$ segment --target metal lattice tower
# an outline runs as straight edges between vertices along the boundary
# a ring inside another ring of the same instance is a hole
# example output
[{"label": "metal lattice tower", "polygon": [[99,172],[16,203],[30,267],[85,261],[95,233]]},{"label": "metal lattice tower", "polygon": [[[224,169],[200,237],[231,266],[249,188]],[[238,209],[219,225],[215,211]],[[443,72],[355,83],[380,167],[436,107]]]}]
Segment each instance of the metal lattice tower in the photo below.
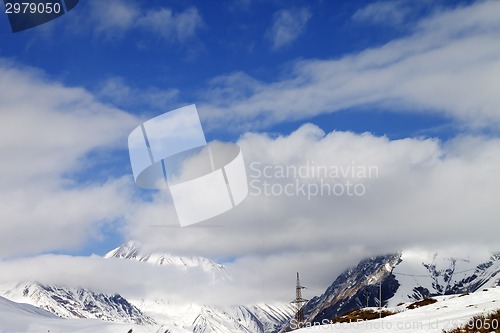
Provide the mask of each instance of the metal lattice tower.
[{"label": "metal lattice tower", "polygon": [[298,322],[303,322],[304,320],[304,316],[303,307],[304,303],[308,301],[307,299],[302,298],[302,291],[305,287],[300,284],[299,274],[297,271],[296,290],[296,296],[295,300],[290,303],[295,304],[296,309],[296,313],[295,318]]}]

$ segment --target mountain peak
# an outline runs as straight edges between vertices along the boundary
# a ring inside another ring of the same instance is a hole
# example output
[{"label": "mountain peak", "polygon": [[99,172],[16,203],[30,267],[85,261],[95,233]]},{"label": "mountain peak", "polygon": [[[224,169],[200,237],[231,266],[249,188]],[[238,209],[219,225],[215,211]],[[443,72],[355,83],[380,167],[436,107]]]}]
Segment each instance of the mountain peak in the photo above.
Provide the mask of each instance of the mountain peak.
[{"label": "mountain peak", "polygon": [[211,276],[212,280],[229,280],[231,279],[224,266],[204,257],[196,256],[178,256],[167,253],[157,252],[151,252],[145,251],[141,243],[137,241],[128,241],[128,242],[113,250],[107,253],[103,258],[110,259],[128,259],[146,263],[157,266],[172,266],[186,270],[199,268]]},{"label": "mountain peak", "polygon": [[132,259],[136,258],[138,254],[142,251],[142,245],[139,241],[131,240],[113,250],[107,253],[107,254],[103,257],[107,259],[111,258],[115,258]]}]

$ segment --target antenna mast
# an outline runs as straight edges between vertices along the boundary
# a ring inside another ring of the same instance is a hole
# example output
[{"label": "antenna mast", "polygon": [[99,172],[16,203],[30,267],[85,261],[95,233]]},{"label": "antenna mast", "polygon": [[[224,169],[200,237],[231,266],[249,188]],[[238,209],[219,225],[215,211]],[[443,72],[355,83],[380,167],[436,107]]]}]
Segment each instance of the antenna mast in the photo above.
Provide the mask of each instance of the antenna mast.
[{"label": "antenna mast", "polygon": [[295,318],[297,321],[297,323],[305,321],[304,320],[304,316],[303,307],[304,303],[308,301],[307,299],[302,298],[302,291],[305,287],[300,284],[300,281],[299,274],[297,271],[296,290],[296,296],[295,300],[290,303],[295,304],[296,309],[296,313]]}]

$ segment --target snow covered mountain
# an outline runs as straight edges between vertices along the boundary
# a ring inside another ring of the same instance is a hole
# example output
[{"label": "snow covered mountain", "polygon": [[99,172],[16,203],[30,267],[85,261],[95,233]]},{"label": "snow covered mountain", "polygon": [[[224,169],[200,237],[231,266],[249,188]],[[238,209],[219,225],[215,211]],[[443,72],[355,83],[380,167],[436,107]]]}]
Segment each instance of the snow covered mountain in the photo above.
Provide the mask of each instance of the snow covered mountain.
[{"label": "snow covered mountain", "polygon": [[231,332],[257,333],[276,332],[282,324],[290,318],[293,313],[292,307],[281,304],[274,306],[266,304],[259,304],[261,305],[245,306],[204,307],[193,323],[193,332],[196,333],[233,333]]},{"label": "snow covered mountain", "polygon": [[[16,283],[0,286],[0,295],[14,302],[27,303],[56,315],[60,318],[80,319],[84,320],[97,319],[108,322],[133,324],[144,328],[144,332],[198,333],[274,333],[293,315],[293,309],[289,303],[234,305],[212,305],[198,304],[159,298],[133,299],[126,299],[118,294],[108,295],[81,288],[74,288],[36,283]],[[129,242],[105,254],[106,260],[129,260],[137,267],[137,261],[140,265],[173,266],[181,271],[188,278],[190,273],[199,275],[200,270],[206,274],[207,281],[215,281],[223,283],[232,279],[224,267],[204,257],[179,257],[164,253],[151,253],[144,251],[139,242]],[[0,333],[4,329],[0,322]]]},{"label": "snow covered mountain", "polygon": [[134,260],[160,266],[165,265],[171,265],[188,270],[191,268],[200,268],[209,275],[212,280],[226,280],[231,279],[224,266],[214,262],[207,258],[196,256],[176,256],[165,253],[145,252],[141,244],[136,241],[130,241],[108,253],[104,257],[108,259],[114,258]]},{"label": "snow covered mountain", "polygon": [[87,333],[91,332],[108,333],[125,333],[131,330],[135,333],[160,333],[153,326],[132,324],[116,323],[93,319],[65,319],[58,317],[47,311],[31,305],[14,302],[0,296],[0,332],[5,333],[37,333],[42,332],[63,333],[67,332],[78,333]]},{"label": "snow covered mountain", "polygon": [[[289,303],[212,306],[161,299],[126,299],[117,294],[108,295],[81,288],[68,288],[34,283],[16,283],[0,287],[0,294],[9,300],[0,297],[0,332],[5,329],[3,326],[12,311],[12,317],[22,317],[31,322],[44,322],[49,327],[64,327],[68,323],[86,331],[86,325],[97,325],[104,333],[107,329],[134,327],[134,332],[171,333],[268,333],[281,332],[290,328],[290,319],[293,315],[293,308]],[[469,293],[498,285],[500,280],[500,253],[484,257],[468,258],[414,251],[404,251],[399,253],[375,257],[361,261],[355,268],[349,269],[339,276],[323,294],[310,300],[304,307],[306,322],[313,323],[332,318],[355,308],[374,307],[380,304],[390,307],[424,298],[461,293]],[[207,274],[207,280],[228,281],[230,276],[224,267],[206,258],[196,257],[178,257],[163,253],[146,253],[137,242],[129,242],[106,254],[107,260],[129,260],[146,265],[173,265],[188,275],[195,270],[198,274],[200,269]],[[11,301],[30,304],[38,307],[19,304]],[[21,332],[29,331],[26,327]],[[65,321],[60,318],[71,318]]]},{"label": "snow covered mountain", "polygon": [[488,287],[498,284],[500,276],[500,253],[493,254],[488,257],[477,259],[453,257],[429,253],[425,253],[410,251],[402,252],[400,263],[394,269],[392,273],[400,285],[395,296],[390,299],[388,305],[392,306],[400,302],[405,302],[433,296],[472,292],[484,287]]},{"label": "snow covered mountain", "polygon": [[204,333],[230,333],[234,332],[239,333],[269,333],[276,332],[293,314],[293,309],[289,304],[279,303],[274,304],[236,305],[219,305],[219,306],[188,303],[181,303],[158,299],[154,300],[149,299],[147,300],[131,300],[131,302],[156,321],[162,327],[159,331],[163,332],[167,330],[172,333],[183,333],[187,332]]},{"label": "snow covered mountain", "polygon": [[[482,289],[470,294],[440,296],[434,297],[436,303],[418,307],[411,307],[409,303],[402,304],[396,307],[391,307],[387,309],[395,314],[383,318],[365,321],[359,321],[322,325],[321,327],[305,325],[304,328],[294,331],[298,333],[311,333],[320,331],[327,333],[352,333],[387,332],[408,333],[436,333],[449,332],[459,327],[472,328],[467,332],[500,332],[500,325],[498,317],[480,322],[476,316],[480,316],[495,313],[500,309],[500,287],[482,288]],[[476,323],[476,329],[472,329]]]},{"label": "snow covered mountain", "polygon": [[119,294],[109,295],[94,292],[87,289],[79,288],[65,288],[58,286],[43,285],[39,283],[34,282],[32,283],[23,283],[11,285],[5,285],[0,288],[0,294],[12,301],[29,304],[48,311],[62,318],[91,318],[107,321],[127,323],[133,323],[141,325],[154,325],[155,321],[141,312],[138,308],[131,304]]},{"label": "snow covered mountain", "polygon": [[[375,331],[413,333],[440,333],[444,330],[449,330],[462,325],[470,325],[474,316],[490,313],[500,308],[500,287],[492,287],[482,289],[470,294],[443,296],[435,297],[436,303],[412,309],[407,304],[402,304],[394,308],[388,308],[396,314],[384,318],[361,322],[334,324],[321,326],[321,332],[327,332],[366,333]],[[171,330],[164,327],[157,327],[132,324],[121,324],[92,319],[63,319],[43,310],[30,305],[16,303],[0,297],[0,332],[17,333],[33,333],[46,332],[61,333],[65,332],[80,333],[98,332],[103,333],[125,333],[131,330],[135,333],[163,333],[167,332],[178,333],[186,333],[191,331],[180,329]],[[318,332],[318,327],[298,329],[296,333]],[[494,326],[498,329],[498,320],[492,320],[488,322],[490,327]]]},{"label": "snow covered mountain", "polygon": [[[436,303],[412,309],[407,303],[387,309],[396,314],[381,319],[359,322],[325,325],[321,326],[321,332],[327,332],[364,333],[378,331],[412,333],[440,333],[444,330],[450,330],[461,325],[470,325],[474,316],[490,313],[500,308],[500,287],[492,287],[482,289],[470,294],[441,296],[435,297]],[[181,329],[171,329],[164,327],[154,327],[149,325],[125,324],[114,323],[92,319],[63,319],[31,305],[16,303],[0,297],[0,332],[17,333],[31,333],[48,332],[61,333],[65,332],[80,333],[96,332],[103,333],[125,333],[131,330],[135,333],[163,333],[167,332],[178,333],[186,333],[192,331]],[[317,332],[319,327],[298,329],[297,333]],[[488,322],[490,327],[494,326],[498,329],[498,320],[492,320]]]},{"label": "snow covered mountain", "polygon": [[[184,304],[163,299],[129,300],[136,306],[162,326],[162,328],[170,332],[221,333],[271,333],[277,331],[293,314],[293,309],[289,303],[216,306],[190,303]],[[153,253],[144,251],[140,243],[134,241],[130,241],[125,244],[111,251],[104,257],[108,259],[125,259],[137,261],[152,265],[172,265],[184,269],[187,275],[191,269],[202,269],[212,281],[227,281],[232,279],[224,266],[214,262],[207,258],[199,257],[174,256],[166,253]]]},{"label": "snow covered mountain", "polygon": [[[307,322],[322,322],[356,308],[384,305],[393,306],[403,302],[413,301],[433,296],[472,292],[484,287],[490,287],[499,283],[500,271],[500,253],[479,259],[459,258],[420,251],[404,251],[400,253],[375,257],[361,261],[356,267],[345,271],[332,283],[322,295],[311,299],[304,307],[304,314]],[[282,328],[283,332],[289,328],[289,323]]]}]

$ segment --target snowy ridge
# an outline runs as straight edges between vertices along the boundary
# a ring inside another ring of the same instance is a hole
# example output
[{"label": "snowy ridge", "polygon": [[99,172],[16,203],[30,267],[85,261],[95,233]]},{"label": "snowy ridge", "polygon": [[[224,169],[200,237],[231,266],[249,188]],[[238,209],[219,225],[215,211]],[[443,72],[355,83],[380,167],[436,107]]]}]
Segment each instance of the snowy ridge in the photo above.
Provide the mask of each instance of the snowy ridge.
[{"label": "snowy ridge", "polygon": [[253,333],[262,332],[262,328],[255,316],[244,307],[237,306],[226,310],[216,307],[210,307],[203,308],[201,312],[193,323],[193,333],[209,333],[216,332],[225,333],[236,332]]},{"label": "snowy ridge", "polygon": [[293,315],[293,308],[288,305],[280,304],[276,306],[266,304],[264,305],[242,306],[208,307],[204,307],[193,323],[193,332],[198,333],[213,333],[217,332],[224,333],[240,332],[251,333],[259,333],[274,332]]},{"label": "snowy ridge", "polygon": [[244,306],[212,306],[197,304],[183,304],[160,299],[154,300],[149,299],[147,300],[131,300],[131,302],[162,326],[161,331],[163,332],[167,329],[173,333],[195,332],[198,333],[225,332],[246,333],[250,332],[255,333],[274,332],[293,315],[293,309],[288,303],[263,304]]},{"label": "snowy ridge", "polygon": [[[269,333],[277,331],[293,314],[293,308],[287,303],[249,305],[217,306],[188,303],[184,304],[163,299],[130,300],[130,302],[161,325],[163,331],[168,330],[174,333],[190,332],[203,333],[219,332],[244,333]],[[130,241],[125,244],[111,251],[104,257],[108,259],[124,259],[133,260],[153,265],[171,265],[185,269],[187,275],[192,268],[200,268],[207,273],[211,281],[230,281],[230,276],[226,271],[224,266],[216,263],[207,258],[199,257],[174,256],[166,253],[153,253],[144,251],[140,243],[134,241]]]},{"label": "snowy ridge", "polygon": [[432,253],[407,251],[402,253],[401,262],[393,269],[393,274],[400,285],[395,295],[389,301],[389,305],[393,306],[401,302],[406,302],[438,295],[453,294],[476,291],[482,287],[490,287],[495,283],[500,275],[500,254],[494,254],[479,261],[468,258],[458,258]]},{"label": "snowy ridge", "polygon": [[[177,325],[164,325],[158,326],[115,323],[92,319],[64,319],[57,317],[50,313],[30,305],[16,303],[0,297],[0,332],[4,333],[38,333],[42,332],[61,333],[65,333],[69,332],[76,333],[127,333],[131,328],[134,333],[163,333],[216,332],[220,333],[225,332],[245,332],[249,333],[268,332],[272,331],[262,330],[266,325],[261,322],[259,326],[255,320],[256,316],[247,311],[244,307],[236,307],[214,310],[206,308],[202,310],[202,316],[198,316],[200,323],[204,321],[210,324],[204,328],[196,325],[185,327]],[[226,316],[233,316],[233,322],[226,321],[223,326],[219,323],[215,326],[210,326],[215,318],[223,318]],[[277,309],[272,312],[273,306],[266,308],[264,305],[261,310],[276,314]],[[240,324],[237,323],[240,317]]]},{"label": "snowy ridge", "polygon": [[159,253],[145,252],[141,244],[136,241],[130,241],[104,255],[104,258],[109,259],[113,258],[134,260],[159,266],[166,265],[170,265],[182,268],[186,270],[193,268],[200,268],[211,277],[212,280],[228,280],[231,279],[224,266],[214,262],[207,258],[195,256],[176,256],[165,253]]},{"label": "snowy ridge", "polygon": [[252,307],[252,311],[255,315],[263,324],[264,328],[264,332],[275,332],[290,318],[294,316],[295,312],[295,308],[292,304],[288,303],[277,303],[275,304],[258,304]]},{"label": "snowy ridge", "polygon": [[144,314],[137,308],[121,296],[117,294],[111,295],[96,293],[86,289],[80,288],[65,288],[58,286],[43,285],[38,283],[26,283],[8,286],[4,286],[0,289],[0,293],[5,297],[13,301],[18,302],[27,303],[50,312],[62,318],[89,318],[115,322],[132,323],[143,325],[154,324],[154,320]]}]

